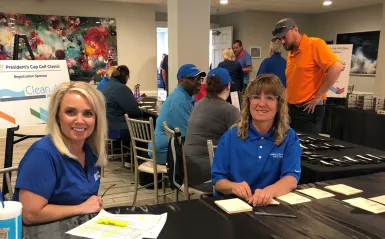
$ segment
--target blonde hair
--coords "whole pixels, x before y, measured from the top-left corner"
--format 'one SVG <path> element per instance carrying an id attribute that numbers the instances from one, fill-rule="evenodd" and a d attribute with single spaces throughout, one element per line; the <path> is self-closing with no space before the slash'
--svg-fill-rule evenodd
<path id="1" fill-rule="evenodd" d="M 270 48 L 273 53 L 277 53 L 281 54 L 283 51 L 283 46 L 281 40 L 277 39 L 278 38 L 273 38 L 270 43 Z"/>
<path id="2" fill-rule="evenodd" d="M 234 51 L 230 48 L 228 48 L 223 51 L 223 56 L 224 60 L 235 60 L 235 56 Z"/>
<path id="3" fill-rule="evenodd" d="M 289 117 L 286 93 L 285 89 L 278 77 L 272 74 L 262 74 L 255 79 L 250 82 L 247 87 L 242 99 L 242 104 L 241 119 L 237 122 L 236 126 L 238 127 L 238 136 L 244 140 L 248 138 L 249 125 L 251 116 L 250 109 L 250 102 L 249 97 L 253 95 L 257 95 L 262 93 L 262 92 L 274 95 L 278 97 L 277 102 L 277 113 L 274 119 L 273 125 L 275 144 L 278 145 L 282 144 L 286 136 L 289 126 L 290 119 Z"/>
<path id="4" fill-rule="evenodd" d="M 105 76 L 109 79 L 111 79 L 112 73 L 116 70 L 118 66 L 112 66 L 106 71 Z"/>
<path id="5" fill-rule="evenodd" d="M 48 111 L 47 132 L 50 136 L 54 144 L 60 153 L 69 157 L 77 159 L 77 157 L 70 152 L 66 139 L 61 130 L 58 120 L 58 116 L 62 100 L 65 95 L 70 92 L 74 92 L 79 94 L 86 98 L 92 106 L 96 116 L 96 121 L 94 130 L 90 136 L 85 140 L 98 158 L 97 165 L 106 165 L 106 161 L 105 142 L 107 138 L 107 131 L 106 108 L 104 97 L 96 88 L 87 83 L 74 81 L 72 82 L 68 82 L 62 83 L 55 87 L 50 99 Z"/>

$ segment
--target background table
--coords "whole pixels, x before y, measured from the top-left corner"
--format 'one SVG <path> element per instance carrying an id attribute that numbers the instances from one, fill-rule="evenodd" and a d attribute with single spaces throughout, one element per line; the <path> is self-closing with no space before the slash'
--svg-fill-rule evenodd
<path id="1" fill-rule="evenodd" d="M 301 185 L 300 188 L 306 188 L 316 186 L 320 189 L 327 185 L 342 183 L 364 190 L 364 193 L 359 194 L 348 197 L 339 195 L 335 197 L 318 200 L 312 199 L 312 202 L 295 205 L 291 205 L 284 203 L 278 206 L 270 206 L 263 208 L 255 208 L 254 211 L 261 211 L 273 213 L 283 213 L 296 215 L 297 219 L 257 216 L 251 212 L 229 215 L 215 205 L 214 201 L 220 198 L 210 198 L 148 206 L 140 208 L 130 207 L 121 207 L 108 209 L 111 213 L 122 214 L 140 214 L 144 213 L 155 214 L 168 213 L 167 221 L 158 239 L 199 238 L 221 238 L 225 239 L 242 238 L 288 238 L 326 238 L 330 239 L 373 238 L 385 238 L 385 214 L 373 214 L 351 206 L 340 200 L 361 196 L 366 197 L 385 195 L 385 173 L 370 175 L 329 181 L 308 185 Z M 77 238 L 65 234 L 65 232 L 83 223 L 92 218 L 95 214 L 74 217 L 48 224 L 33 226 L 23 226 L 23 234 L 25 239 L 33 238 L 46 239 Z"/>
<path id="2" fill-rule="evenodd" d="M 301 175 L 300 184 L 308 183 L 312 183 L 322 181 L 356 176 L 380 172 L 385 172 L 385 163 L 375 164 L 364 164 L 347 166 L 331 167 L 317 165 L 302 161 L 301 164 L 302 170 Z M 326 155 L 335 157 L 350 156 L 370 154 L 378 156 L 385 156 L 385 151 L 383 151 L 363 146 L 354 144 L 339 140 L 331 138 L 327 138 L 323 137 L 325 139 L 332 140 L 329 144 L 340 144 L 351 148 L 344 149 L 339 151 L 337 150 L 332 150 L 316 151 Z"/>
<path id="3" fill-rule="evenodd" d="M 332 120 L 331 132 L 330 134 L 332 138 L 334 138 L 353 143 L 366 146 L 377 149 L 385 150 L 385 115 L 381 115 L 371 111 L 366 111 L 358 109 L 346 108 L 341 106 L 333 107 Z"/>

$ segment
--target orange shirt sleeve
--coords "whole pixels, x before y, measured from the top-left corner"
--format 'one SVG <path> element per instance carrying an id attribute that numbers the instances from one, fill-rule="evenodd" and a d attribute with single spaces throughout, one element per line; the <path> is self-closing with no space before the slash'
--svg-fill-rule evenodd
<path id="1" fill-rule="evenodd" d="M 321 39 L 318 39 L 314 41 L 313 49 L 313 53 L 314 59 L 315 61 L 322 70 L 326 73 L 329 67 L 335 63 L 340 61 L 340 60 L 325 42 Z"/>

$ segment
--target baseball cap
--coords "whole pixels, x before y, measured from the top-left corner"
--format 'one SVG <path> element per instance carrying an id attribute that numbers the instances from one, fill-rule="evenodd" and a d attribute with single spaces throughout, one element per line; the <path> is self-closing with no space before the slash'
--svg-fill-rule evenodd
<path id="1" fill-rule="evenodd" d="M 209 71 L 208 76 L 215 76 L 215 75 L 219 77 L 221 84 L 226 85 L 231 82 L 232 82 L 232 80 L 231 78 L 228 70 L 224 68 L 218 68 L 220 67 L 216 68 L 215 68 Z"/>
<path id="2" fill-rule="evenodd" d="M 285 19 L 280 20 L 276 25 L 275 29 L 272 32 L 273 37 L 276 38 L 281 38 L 286 35 L 287 32 L 292 29 L 296 26 L 297 26 L 296 22 L 294 20 L 289 18 L 285 18 Z"/>
<path id="3" fill-rule="evenodd" d="M 177 74 L 177 79 L 179 80 L 184 77 L 194 77 L 198 75 L 205 76 L 206 76 L 206 73 L 199 70 L 195 65 L 191 64 L 185 64 L 180 67 Z"/>

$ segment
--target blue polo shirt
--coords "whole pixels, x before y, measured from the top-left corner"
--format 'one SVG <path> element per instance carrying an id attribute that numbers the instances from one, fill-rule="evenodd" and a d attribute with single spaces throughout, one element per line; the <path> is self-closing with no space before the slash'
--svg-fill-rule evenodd
<path id="1" fill-rule="evenodd" d="M 45 136 L 30 147 L 21 161 L 19 167 L 15 188 L 15 192 L 13 200 L 19 201 L 19 190 L 23 189 L 39 195 L 48 200 L 48 204 L 63 205 L 79 205 L 93 195 L 97 195 L 100 183 L 100 167 L 95 165 L 97 158 L 90 147 L 85 143 L 83 148 L 85 152 L 86 166 L 87 170 L 84 169 L 78 161 L 61 154 L 57 149 L 49 136 Z"/>
<path id="2" fill-rule="evenodd" d="M 299 181 L 300 177 L 301 169 L 300 161 L 301 157 L 301 148 L 296 134 L 292 128 L 288 130 L 287 135 L 282 144 L 278 146 L 274 144 L 274 133 L 272 129 L 264 136 L 257 131 L 251 122 L 249 126 L 248 139 L 242 140 L 237 134 L 237 127 L 230 128 L 222 137 L 215 152 L 212 168 L 212 183 L 214 184 L 220 180 L 226 179 L 232 182 L 240 183 L 244 181 L 248 183 L 253 193 L 257 189 L 262 189 L 277 182 L 280 178 L 291 175 Z"/>
<path id="3" fill-rule="evenodd" d="M 164 121 L 166 121 L 169 128 L 174 130 L 175 128 L 179 128 L 182 136 L 186 136 L 187 127 L 189 118 L 192 112 L 195 99 L 191 96 L 179 85 L 175 89 L 166 99 L 166 100 L 162 106 L 158 117 L 156 121 L 155 135 L 156 155 L 156 161 L 160 164 L 166 164 L 168 145 L 168 141 L 163 124 Z M 151 150 L 153 145 L 149 144 L 148 148 Z"/>
<path id="4" fill-rule="evenodd" d="M 277 76 L 281 81 L 285 88 L 286 88 L 286 77 L 285 73 L 286 67 L 286 60 L 278 53 L 274 53 L 271 57 L 264 59 L 260 66 L 257 76 L 258 76 L 262 74 L 273 74 Z"/>
<path id="5" fill-rule="evenodd" d="M 243 68 L 250 66 L 252 66 L 252 59 L 249 53 L 244 50 L 243 51 L 243 55 L 238 59 L 237 57 L 236 61 L 238 61 L 242 67 Z M 248 84 L 250 73 L 248 72 L 249 73 L 244 73 L 243 80 L 243 85 Z"/>
<path id="6" fill-rule="evenodd" d="M 97 86 L 97 90 L 99 90 L 100 91 L 104 86 L 106 84 L 111 80 L 106 77 L 104 77 L 99 83 Z"/>

